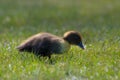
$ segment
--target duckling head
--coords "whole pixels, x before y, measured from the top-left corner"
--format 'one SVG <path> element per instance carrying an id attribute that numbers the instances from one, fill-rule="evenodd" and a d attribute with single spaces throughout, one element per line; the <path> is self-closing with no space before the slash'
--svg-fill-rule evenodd
<path id="1" fill-rule="evenodd" d="M 85 48 L 82 42 L 82 38 L 79 32 L 73 31 L 69 31 L 65 33 L 63 37 L 64 40 L 68 42 L 68 43 L 72 45 L 76 45 L 83 49 L 85 49 Z"/>

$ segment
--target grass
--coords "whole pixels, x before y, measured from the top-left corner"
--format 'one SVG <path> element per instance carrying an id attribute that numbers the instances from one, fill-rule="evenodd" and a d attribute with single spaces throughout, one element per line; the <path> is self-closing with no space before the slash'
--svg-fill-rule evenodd
<path id="1" fill-rule="evenodd" d="M 101 1 L 93 0 L 75 0 L 77 1 L 71 0 L 19 0 L 21 1 L 13 0 L 1 0 L 0 3 L 0 80 L 119 80 L 120 78 L 120 21 L 120 0 L 99 0 Z M 21 54 L 14 48 L 17 46 L 25 39 L 30 36 L 39 32 L 43 32 L 44 31 L 52 33 L 57 35 L 62 36 L 64 32 L 70 30 L 76 30 L 81 33 L 83 37 L 83 41 L 86 46 L 86 50 L 83 50 L 73 45 L 69 51 L 61 55 L 52 55 L 53 64 L 50 64 L 48 58 L 39 58 L 33 55 L 28 53 Z"/>

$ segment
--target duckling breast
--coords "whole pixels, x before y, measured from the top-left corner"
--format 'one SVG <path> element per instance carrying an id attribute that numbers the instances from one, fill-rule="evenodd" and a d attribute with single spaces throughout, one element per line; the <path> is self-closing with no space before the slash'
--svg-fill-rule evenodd
<path id="1" fill-rule="evenodd" d="M 68 44 L 65 40 L 59 39 L 57 41 L 57 38 L 54 42 L 54 46 L 53 44 L 54 48 L 52 48 L 53 53 L 58 54 L 60 54 L 66 52 L 70 49 L 70 47 L 69 42 Z"/>

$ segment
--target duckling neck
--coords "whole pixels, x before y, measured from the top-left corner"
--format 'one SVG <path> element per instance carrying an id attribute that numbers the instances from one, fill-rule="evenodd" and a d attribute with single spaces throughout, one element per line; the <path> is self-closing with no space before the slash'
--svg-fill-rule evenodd
<path id="1" fill-rule="evenodd" d="M 70 42 L 64 37 L 63 36 L 63 40 L 70 45 Z"/>

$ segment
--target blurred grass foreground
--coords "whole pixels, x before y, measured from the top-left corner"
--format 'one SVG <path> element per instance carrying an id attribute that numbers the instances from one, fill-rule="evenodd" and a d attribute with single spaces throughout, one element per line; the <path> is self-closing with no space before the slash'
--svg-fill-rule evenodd
<path id="1" fill-rule="evenodd" d="M 0 0 L 0 80 L 120 80 L 120 24 L 120 0 Z M 40 59 L 32 54 L 27 53 L 19 54 L 15 47 L 20 44 L 23 40 L 32 35 L 41 32 L 49 32 L 58 36 L 62 36 L 64 32 L 69 30 L 74 30 L 78 31 L 82 34 L 83 40 L 86 46 L 86 50 L 82 50 L 75 46 L 71 47 L 70 51 L 61 55 L 53 55 L 52 58 L 55 64 L 49 64 L 49 60 L 45 58 L 40 58 Z"/>

